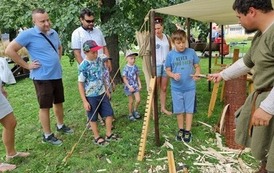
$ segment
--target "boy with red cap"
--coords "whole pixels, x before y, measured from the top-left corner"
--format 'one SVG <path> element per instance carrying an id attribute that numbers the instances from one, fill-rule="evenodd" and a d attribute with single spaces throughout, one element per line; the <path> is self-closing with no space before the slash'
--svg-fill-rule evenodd
<path id="1" fill-rule="evenodd" d="M 94 143 L 102 146 L 107 145 L 109 141 L 113 140 L 117 140 L 119 139 L 117 135 L 113 133 L 111 129 L 112 125 L 113 117 L 113 110 L 110 103 L 109 98 L 109 92 L 106 86 L 106 83 L 103 77 L 104 71 L 105 70 L 104 65 L 104 61 L 107 57 L 103 54 L 98 57 L 98 50 L 103 47 L 97 45 L 95 41 L 91 40 L 87 40 L 83 45 L 83 49 L 86 57 L 79 66 L 78 73 L 78 86 L 80 95 L 83 102 L 84 107 L 87 112 L 87 114 L 92 131 L 94 135 Z M 97 125 L 98 113 L 105 119 L 106 127 L 106 137 L 104 138 L 100 136 Z"/>

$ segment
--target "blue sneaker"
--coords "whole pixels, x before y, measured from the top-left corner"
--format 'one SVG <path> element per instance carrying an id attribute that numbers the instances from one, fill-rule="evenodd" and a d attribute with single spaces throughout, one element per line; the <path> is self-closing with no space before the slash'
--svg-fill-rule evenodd
<path id="1" fill-rule="evenodd" d="M 135 117 L 134 117 L 131 113 L 128 117 L 130 121 L 136 121 Z"/>
<path id="2" fill-rule="evenodd" d="M 183 138 L 184 142 L 188 143 L 192 141 L 192 135 L 190 131 L 186 132 L 185 130 Z"/>
<path id="3" fill-rule="evenodd" d="M 43 134 L 43 138 L 42 142 L 45 143 L 49 143 L 50 144 L 59 146 L 62 145 L 63 142 L 54 136 L 53 132 L 51 135 L 46 138 Z"/>
<path id="4" fill-rule="evenodd" d="M 180 129 L 177 134 L 175 139 L 178 141 L 184 141 L 184 129 Z"/>
<path id="5" fill-rule="evenodd" d="M 69 127 L 65 125 L 64 125 L 59 129 L 57 126 L 57 132 L 59 132 L 65 134 L 70 134 L 74 133 L 73 129 L 72 129 Z"/>
<path id="6" fill-rule="evenodd" d="M 139 113 L 137 111 L 133 111 L 133 117 L 134 115 L 135 119 L 139 119 L 141 117 Z"/>

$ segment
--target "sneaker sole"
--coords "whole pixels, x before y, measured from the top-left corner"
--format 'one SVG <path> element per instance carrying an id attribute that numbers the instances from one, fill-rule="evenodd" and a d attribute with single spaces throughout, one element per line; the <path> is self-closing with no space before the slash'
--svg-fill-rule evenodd
<path id="1" fill-rule="evenodd" d="M 59 144 L 55 144 L 48 142 L 46 142 L 42 140 L 42 143 L 45 144 L 50 144 L 56 146 L 60 146 L 64 143 L 63 142 Z"/>

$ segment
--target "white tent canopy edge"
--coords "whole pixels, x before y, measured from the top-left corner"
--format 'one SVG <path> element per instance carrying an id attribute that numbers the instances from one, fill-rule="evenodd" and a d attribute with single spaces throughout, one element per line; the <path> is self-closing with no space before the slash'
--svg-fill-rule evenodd
<path id="1" fill-rule="evenodd" d="M 208 22 L 213 22 L 222 25 L 237 24 L 238 22 L 238 18 L 237 18 L 235 13 L 232 8 L 232 6 L 234 2 L 234 0 L 193 0 L 171 6 L 155 9 L 154 10 L 156 13 L 160 13 L 170 15 L 179 16 L 181 17 L 194 19 L 200 21 L 210 23 Z M 272 5 L 274 4 L 274 0 L 272 0 Z"/>

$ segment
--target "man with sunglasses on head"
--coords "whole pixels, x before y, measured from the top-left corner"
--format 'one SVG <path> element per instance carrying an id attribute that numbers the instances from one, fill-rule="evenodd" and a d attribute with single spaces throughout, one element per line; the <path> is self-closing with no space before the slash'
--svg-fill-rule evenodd
<path id="1" fill-rule="evenodd" d="M 72 34 L 71 41 L 71 47 L 73 50 L 74 55 L 79 65 L 83 60 L 85 56 L 83 49 L 83 43 L 88 40 L 94 40 L 97 44 L 98 45 L 103 47 L 104 48 L 100 50 L 99 49 L 98 54 L 105 54 L 108 58 L 109 56 L 109 52 L 107 48 L 105 39 L 103 34 L 99 28 L 95 27 L 94 26 L 95 20 L 95 16 L 93 11 L 92 11 L 87 8 L 84 9 L 80 11 L 80 18 L 81 26 L 74 30 Z M 110 72 L 112 69 L 111 62 L 109 61 L 109 66 L 108 64 Z"/>

